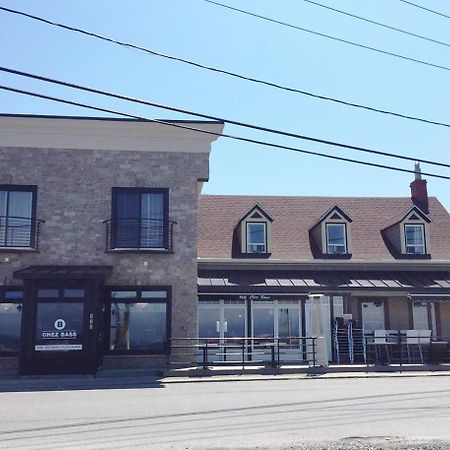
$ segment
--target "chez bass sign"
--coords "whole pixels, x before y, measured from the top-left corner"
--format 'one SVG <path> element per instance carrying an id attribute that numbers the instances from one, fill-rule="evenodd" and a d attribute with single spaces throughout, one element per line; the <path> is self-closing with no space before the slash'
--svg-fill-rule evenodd
<path id="1" fill-rule="evenodd" d="M 66 329 L 67 325 L 66 320 L 59 318 L 55 320 L 53 325 L 54 329 L 50 330 L 42 330 L 37 337 L 39 341 L 46 343 L 35 345 L 35 351 L 57 351 L 78 350 L 82 350 L 82 344 L 79 343 L 80 337 L 78 332 L 73 329 Z"/>

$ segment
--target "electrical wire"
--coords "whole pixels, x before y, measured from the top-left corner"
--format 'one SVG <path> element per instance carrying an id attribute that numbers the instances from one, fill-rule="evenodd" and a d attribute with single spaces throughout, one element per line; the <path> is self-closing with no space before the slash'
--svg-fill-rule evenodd
<path id="1" fill-rule="evenodd" d="M 165 105 L 141 99 L 101 90 L 51 78 L 16 70 L 0 66 L 0 72 L 4 72 L 49 83 L 97 94 L 154 107 L 199 117 L 212 120 L 220 121 L 232 125 L 279 135 L 289 137 L 305 140 L 313 142 L 372 154 L 410 161 L 416 161 L 427 164 L 450 168 L 450 164 L 417 158 L 361 147 L 323 139 L 260 126 L 225 118 L 209 115 Z"/>
<path id="2" fill-rule="evenodd" d="M 368 50 L 406 60 L 428 66 L 443 70 L 450 71 L 450 67 L 432 63 L 396 53 L 391 52 L 374 47 L 369 46 L 327 34 L 302 27 L 289 23 L 274 19 L 254 13 L 217 2 L 213 0 L 202 0 L 211 4 L 260 19 L 273 23 L 322 37 Z"/>
<path id="3" fill-rule="evenodd" d="M 450 127 L 450 124 L 439 121 L 435 121 L 414 116 L 382 109 L 347 101 L 306 91 L 251 77 L 239 74 L 229 71 L 201 64 L 196 62 L 165 54 L 143 47 L 120 41 L 101 35 L 84 30 L 59 23 L 50 21 L 46 19 L 19 11 L 0 6 L 0 10 L 22 16 L 45 23 L 46 24 L 82 34 L 102 40 L 111 43 L 137 50 L 156 56 L 183 63 L 202 69 L 225 75 L 246 81 L 302 95 L 321 100 L 328 101 L 346 106 L 406 119 L 443 127 Z"/>
<path id="4" fill-rule="evenodd" d="M 307 155 L 314 156 L 361 165 L 405 173 L 415 174 L 416 172 L 412 170 L 381 164 L 364 161 L 316 152 L 294 147 L 286 146 L 243 137 L 239 136 L 203 130 L 178 123 L 168 122 L 157 119 L 151 119 L 141 116 L 122 112 L 115 110 L 99 107 L 46 95 L 26 90 L 23 90 L 3 85 L 0 85 L 0 89 L 12 92 L 71 105 L 122 116 L 156 123 L 164 125 L 183 129 L 200 133 L 253 144 L 279 149 L 288 150 Z M 450 176 L 425 172 L 421 172 L 422 175 L 441 179 L 450 180 Z"/>
<path id="5" fill-rule="evenodd" d="M 410 1 L 404 0 L 399 0 L 402 2 L 406 4 L 410 5 L 414 7 L 419 8 L 428 12 L 441 16 L 445 18 L 450 19 L 450 16 L 435 10 L 429 9 L 418 4 L 414 3 Z"/>
<path id="6" fill-rule="evenodd" d="M 419 34 L 379 22 L 360 16 L 341 10 L 322 4 L 312 0 L 303 0 L 306 2 L 316 6 L 354 18 L 374 25 L 405 34 L 409 36 L 417 38 L 433 43 L 448 47 L 450 47 L 450 44 L 443 41 L 438 40 Z"/>

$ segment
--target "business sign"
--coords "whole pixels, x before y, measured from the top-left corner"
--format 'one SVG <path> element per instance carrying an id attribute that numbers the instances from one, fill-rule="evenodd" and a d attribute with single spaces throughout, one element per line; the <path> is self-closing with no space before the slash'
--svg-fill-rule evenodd
<path id="1" fill-rule="evenodd" d="M 270 296 L 266 295 L 239 295 L 239 300 L 246 300 L 248 299 L 254 301 L 270 301 L 272 298 Z"/>
<path id="2" fill-rule="evenodd" d="M 55 304 L 39 304 L 34 349 L 39 352 L 52 351 L 79 351 L 83 350 L 82 340 L 83 318 L 83 310 L 82 305 L 75 304 L 56 305 Z"/>

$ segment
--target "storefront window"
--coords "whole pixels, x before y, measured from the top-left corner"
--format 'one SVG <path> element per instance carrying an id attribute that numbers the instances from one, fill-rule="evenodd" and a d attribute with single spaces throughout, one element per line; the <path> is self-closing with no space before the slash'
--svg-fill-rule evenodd
<path id="1" fill-rule="evenodd" d="M 253 333 L 254 337 L 265 338 L 270 338 L 274 337 L 274 308 L 259 308 L 255 307 L 253 310 Z"/>
<path id="2" fill-rule="evenodd" d="M 282 338 L 299 337 L 299 309 L 289 308 L 280 308 L 278 312 L 278 337 Z"/>
<path id="3" fill-rule="evenodd" d="M 114 352 L 163 353 L 167 348 L 168 334 L 168 291 L 144 288 L 136 290 L 115 290 L 111 292 L 109 342 L 109 351 Z"/>
<path id="4" fill-rule="evenodd" d="M 21 319 L 22 305 L 17 303 L 0 303 L 0 352 L 18 352 L 20 347 L 21 323 Z"/>
<path id="5" fill-rule="evenodd" d="M 152 351 L 159 352 L 163 351 L 166 340 L 166 303 L 111 303 L 111 319 L 110 350 Z"/>

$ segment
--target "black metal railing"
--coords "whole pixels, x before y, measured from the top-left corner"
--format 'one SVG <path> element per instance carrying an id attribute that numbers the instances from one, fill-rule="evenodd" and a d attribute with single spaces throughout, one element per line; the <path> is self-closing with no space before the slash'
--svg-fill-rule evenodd
<path id="1" fill-rule="evenodd" d="M 211 366 L 237 365 L 243 367 L 250 365 L 264 365 L 276 368 L 286 364 L 301 365 L 306 364 L 316 368 L 316 361 L 317 345 L 315 337 L 262 338 L 248 337 L 236 337 L 234 338 L 171 338 L 171 347 L 172 363 L 176 365 L 188 365 L 201 366 L 204 370 Z"/>
<path id="2" fill-rule="evenodd" d="M 149 251 L 169 253 L 173 253 L 173 229 L 177 222 L 160 219 L 136 218 L 120 218 L 116 219 L 108 219 L 103 222 L 106 226 L 106 251 L 119 250 L 126 250 Z"/>
<path id="3" fill-rule="evenodd" d="M 450 363 L 450 337 L 442 336 L 431 336 L 418 333 L 407 333 L 400 331 L 396 333 L 387 333 L 385 337 L 375 336 L 372 334 L 365 334 L 366 361 L 367 365 L 376 365 L 381 364 L 385 365 L 396 364 L 400 365 L 407 364 L 429 364 Z"/>
<path id="4" fill-rule="evenodd" d="M 19 249 L 29 249 L 38 250 L 39 246 L 40 228 L 41 224 L 46 222 L 44 220 L 15 216 L 0 216 L 0 248 Z"/>

